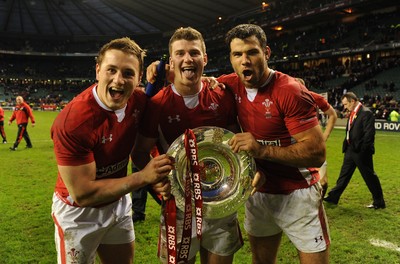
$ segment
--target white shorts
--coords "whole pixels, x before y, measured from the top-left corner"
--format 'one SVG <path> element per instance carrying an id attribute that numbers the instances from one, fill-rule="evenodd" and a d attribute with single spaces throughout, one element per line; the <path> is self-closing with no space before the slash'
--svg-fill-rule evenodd
<path id="1" fill-rule="evenodd" d="M 320 193 L 320 184 L 316 184 L 308 188 L 297 190 L 287 195 L 275 194 L 270 194 L 258 192 L 251 196 L 246 203 L 246 210 L 244 228 L 251 235 L 255 237 L 263 237 L 275 235 L 283 231 L 299 251 L 306 253 L 312 253 L 324 251 L 330 243 L 329 229 L 327 220 Z"/>
<path id="2" fill-rule="evenodd" d="M 195 217 L 192 218 L 192 235 L 188 260 L 194 258 L 201 247 L 214 254 L 221 256 L 231 256 L 243 246 L 243 241 L 237 217 L 237 213 L 228 216 L 220 219 L 203 219 L 202 232 L 202 238 L 200 242 L 197 238 L 195 224 Z M 167 263 L 167 246 L 165 224 L 163 214 L 161 218 L 159 242 L 158 251 L 158 255 L 162 263 Z M 176 228 L 178 248 L 179 250 L 182 233 L 184 213 L 177 208 L 177 221 Z"/>
<path id="3" fill-rule="evenodd" d="M 52 208 L 52 217 L 55 224 L 55 241 L 58 258 L 58 263 L 94 263 L 98 246 L 101 244 L 123 244 L 130 243 L 135 240 L 131 209 L 131 201 L 130 194 L 126 195 L 119 200 L 103 207 L 97 208 L 72 206 L 65 203 L 54 194 Z"/>

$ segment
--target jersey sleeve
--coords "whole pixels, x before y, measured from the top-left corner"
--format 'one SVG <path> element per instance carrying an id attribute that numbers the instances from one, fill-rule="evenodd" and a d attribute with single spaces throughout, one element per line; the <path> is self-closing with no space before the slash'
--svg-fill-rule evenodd
<path id="1" fill-rule="evenodd" d="M 32 124 L 35 124 L 35 120 L 32 109 L 27 103 L 26 106 L 28 116 L 31 120 Z"/>
<path id="2" fill-rule="evenodd" d="M 321 111 L 326 112 L 330 107 L 330 105 L 325 98 L 321 95 L 317 93 L 310 91 L 315 101 L 316 105 Z"/>
<path id="3" fill-rule="evenodd" d="M 281 108 L 281 113 L 283 113 L 284 121 L 289 132 L 292 135 L 305 131 L 313 127 L 318 125 L 318 121 L 315 108 L 315 104 L 314 99 L 311 94 L 307 89 L 303 88 L 294 80 L 289 80 L 287 84 L 283 86 L 279 89 L 275 89 L 279 92 L 280 101 L 279 99 L 279 104 Z"/>
<path id="4" fill-rule="evenodd" d="M 75 111 L 70 107 L 63 109 L 55 120 L 51 129 L 51 136 L 54 143 L 54 150 L 58 165 L 69 166 L 76 166 L 90 163 L 94 161 L 94 156 L 92 148 L 94 144 L 91 136 L 92 130 L 91 121 L 93 117 L 90 117 L 87 112 Z"/>
<path id="5" fill-rule="evenodd" d="M 240 79 L 235 72 L 230 74 L 221 75 L 221 76 L 217 78 L 218 83 L 219 82 L 225 84 L 226 88 L 227 89 L 233 92 L 237 91 L 237 89 L 240 85 L 241 83 Z"/>

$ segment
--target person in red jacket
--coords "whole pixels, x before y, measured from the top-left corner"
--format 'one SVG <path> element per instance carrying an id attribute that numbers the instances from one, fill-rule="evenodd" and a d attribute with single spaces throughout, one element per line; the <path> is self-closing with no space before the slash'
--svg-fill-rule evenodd
<path id="1" fill-rule="evenodd" d="M 6 144 L 7 143 L 6 134 L 4 130 L 4 111 L 2 107 L 0 105 L 0 135 L 2 136 L 3 140 L 3 144 Z"/>
<path id="2" fill-rule="evenodd" d="M 28 148 L 32 148 L 32 144 L 29 135 L 27 131 L 27 127 L 29 119 L 30 118 L 33 128 L 35 125 L 35 119 L 31 108 L 24 100 L 22 96 L 17 96 L 16 99 L 16 105 L 14 109 L 13 113 L 9 120 L 8 124 L 11 125 L 12 122 L 16 119 L 16 120 L 18 127 L 18 131 L 16 140 L 13 145 L 10 149 L 10 150 L 15 151 L 17 148 L 19 144 L 23 137 L 25 140 L 27 145 L 25 146 Z"/>

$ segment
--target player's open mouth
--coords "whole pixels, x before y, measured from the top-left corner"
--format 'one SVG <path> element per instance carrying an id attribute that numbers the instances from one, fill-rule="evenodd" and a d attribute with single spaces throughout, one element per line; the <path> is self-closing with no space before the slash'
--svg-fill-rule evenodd
<path id="1" fill-rule="evenodd" d="M 250 80 L 252 76 L 253 72 L 250 70 L 244 70 L 242 73 L 244 77 L 245 80 Z"/>
<path id="2" fill-rule="evenodd" d="M 114 87 L 110 87 L 109 89 L 109 93 L 113 99 L 117 99 L 121 98 L 124 94 L 124 90 L 118 89 Z"/>

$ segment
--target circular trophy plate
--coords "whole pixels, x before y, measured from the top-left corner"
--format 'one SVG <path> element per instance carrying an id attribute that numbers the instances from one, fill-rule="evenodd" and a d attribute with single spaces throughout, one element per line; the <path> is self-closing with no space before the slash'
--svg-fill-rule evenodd
<path id="1" fill-rule="evenodd" d="M 218 127 L 206 126 L 208 127 L 199 127 L 192 130 L 196 137 L 198 152 L 198 159 L 202 169 L 200 174 L 203 199 L 203 218 L 221 218 L 234 213 L 247 199 L 252 189 L 251 182 L 256 171 L 254 159 L 244 151 L 237 153 L 232 152 L 227 142 L 232 138 L 234 134 L 228 130 Z M 169 146 L 167 154 L 175 158 L 175 169 L 168 175 L 171 182 L 171 191 L 175 198 L 177 207 L 184 212 L 185 205 L 185 179 L 187 171 L 187 160 L 184 142 L 184 133 Z"/>

